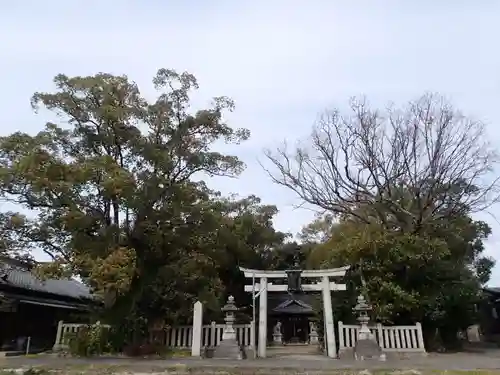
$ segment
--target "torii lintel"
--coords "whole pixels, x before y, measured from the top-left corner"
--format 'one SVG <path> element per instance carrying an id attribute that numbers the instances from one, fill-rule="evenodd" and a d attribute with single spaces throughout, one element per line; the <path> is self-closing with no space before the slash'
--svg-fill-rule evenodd
<path id="1" fill-rule="evenodd" d="M 350 266 L 344 266 L 344 267 L 328 269 L 312 270 L 303 270 L 301 273 L 301 277 L 306 278 L 321 278 L 326 276 L 329 277 L 343 277 L 350 268 Z M 240 271 L 243 272 L 246 278 L 269 278 L 267 279 L 276 278 L 287 278 L 287 270 L 273 270 L 271 271 L 250 269 L 242 267 L 239 267 Z"/>

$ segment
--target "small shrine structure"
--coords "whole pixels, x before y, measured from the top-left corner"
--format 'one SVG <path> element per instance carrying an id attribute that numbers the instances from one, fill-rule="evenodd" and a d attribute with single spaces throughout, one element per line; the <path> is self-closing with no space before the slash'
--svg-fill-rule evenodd
<path id="1" fill-rule="evenodd" d="M 246 278 L 252 280 L 252 285 L 245 285 L 245 291 L 253 294 L 255 309 L 255 299 L 259 296 L 258 348 L 257 352 L 258 357 L 265 358 L 266 354 L 268 335 L 268 292 L 288 292 L 290 298 L 279 306 L 280 311 L 287 309 L 293 317 L 293 326 L 292 339 L 298 340 L 300 335 L 307 337 L 310 343 L 317 343 L 317 335 L 315 323 L 300 317 L 305 313 L 312 311 L 311 307 L 302 301 L 297 296 L 307 293 L 321 292 L 322 296 L 325 326 L 324 333 L 324 339 L 326 354 L 335 359 L 337 355 L 331 291 L 346 291 L 346 285 L 338 283 L 330 279 L 344 277 L 350 266 L 340 268 L 319 270 L 301 270 L 297 262 L 292 269 L 267 271 L 250 269 L 240 267 Z M 276 327 L 273 331 L 273 340 L 277 343 L 282 340 L 281 328 L 282 322 L 278 320 L 279 331 Z M 284 284 L 274 284 L 268 280 L 279 279 L 287 282 Z M 310 283 L 303 284 L 302 279 L 310 280 Z"/>

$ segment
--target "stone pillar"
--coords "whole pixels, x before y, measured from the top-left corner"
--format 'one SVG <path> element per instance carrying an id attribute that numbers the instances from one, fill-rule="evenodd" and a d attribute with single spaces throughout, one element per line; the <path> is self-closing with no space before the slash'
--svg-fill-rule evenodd
<path id="1" fill-rule="evenodd" d="M 203 313 L 203 307 L 202 302 L 198 301 L 194 304 L 193 319 L 192 338 L 192 342 L 191 355 L 195 357 L 201 357 L 202 337 Z"/>
<path id="2" fill-rule="evenodd" d="M 331 296 L 329 276 L 323 276 L 322 285 L 323 308 L 324 312 L 325 330 L 325 340 L 327 352 L 328 357 L 332 358 L 336 358 L 336 353 L 335 332 L 333 318 L 333 313 Z"/>
<path id="3" fill-rule="evenodd" d="M 417 329 L 417 335 L 419 347 L 419 349 L 421 349 L 425 351 L 425 347 L 423 335 L 421 323 L 419 322 L 416 323 Z"/>
<path id="4" fill-rule="evenodd" d="M 260 280 L 260 285 L 259 308 L 259 317 L 258 350 L 258 356 L 262 358 L 266 358 L 267 338 L 267 295 L 268 281 L 266 277 L 262 277 Z"/>
<path id="5" fill-rule="evenodd" d="M 63 329 L 64 323 L 61 319 L 58 323 L 58 324 L 55 343 L 53 347 L 53 351 L 57 351 L 61 349 L 62 347 L 61 342 L 63 339 Z"/>
<path id="6" fill-rule="evenodd" d="M 251 329 L 250 330 L 250 347 L 251 347 L 253 351 L 256 351 L 255 344 L 256 343 L 255 338 L 255 322 L 252 320 L 250 324 Z"/>

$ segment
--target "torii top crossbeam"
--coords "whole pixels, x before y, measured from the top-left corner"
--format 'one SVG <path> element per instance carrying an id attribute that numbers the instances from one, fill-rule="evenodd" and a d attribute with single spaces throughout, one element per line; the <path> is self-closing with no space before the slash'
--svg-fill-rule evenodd
<path id="1" fill-rule="evenodd" d="M 303 270 L 301 273 L 301 277 L 306 278 L 312 278 L 333 277 L 343 277 L 346 273 L 350 266 L 345 266 L 339 268 L 316 270 Z M 239 267 L 240 271 L 242 271 L 246 278 L 286 278 L 287 276 L 286 270 L 274 270 L 270 271 L 247 269 L 248 268 Z"/>

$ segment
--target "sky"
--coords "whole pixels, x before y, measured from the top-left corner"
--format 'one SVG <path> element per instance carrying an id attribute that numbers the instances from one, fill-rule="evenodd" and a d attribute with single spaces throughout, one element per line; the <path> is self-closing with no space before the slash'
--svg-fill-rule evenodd
<path id="1" fill-rule="evenodd" d="M 194 98 L 194 105 L 201 107 L 213 96 L 225 95 L 235 99 L 236 109 L 229 119 L 231 126 L 251 129 L 251 139 L 240 146 L 226 148 L 227 152 L 236 153 L 248 166 L 240 178 L 211 181 L 211 186 L 225 193 L 254 194 L 262 198 L 264 203 L 276 204 L 280 211 L 274 223 L 279 230 L 295 233 L 314 218 L 311 210 L 296 208 L 300 201 L 289 191 L 272 183 L 258 161 L 264 161 L 263 149 L 278 147 L 283 141 L 294 142 L 308 135 L 318 114 L 329 108 L 346 106 L 350 96 L 365 95 L 374 106 L 383 106 L 389 102 L 403 103 L 429 91 L 441 93 L 465 113 L 487 123 L 491 143 L 500 145 L 500 114 L 496 106 L 500 104 L 500 52 L 498 48 L 500 1 L 492 0 L 351 1 L 321 0 L 242 0 L 236 1 L 214 0 L 165 0 L 49 1 L 20 0 L 0 4 L 0 111 L 4 125 L 0 129 L 1 136 L 18 130 L 35 134 L 47 119 L 34 114 L 30 106 L 30 97 L 36 91 L 52 91 L 52 79 L 56 74 L 87 75 L 103 72 L 128 75 L 153 99 L 151 79 L 159 68 L 171 68 L 192 73 L 197 77 L 201 88 Z M 477 216 L 492 225 L 493 233 L 487 244 L 487 253 L 499 260 L 500 230 L 500 207 L 493 207 L 490 212 Z M 491 285 L 500 285 L 500 265 L 494 269 Z"/>

